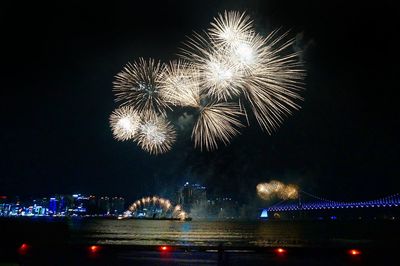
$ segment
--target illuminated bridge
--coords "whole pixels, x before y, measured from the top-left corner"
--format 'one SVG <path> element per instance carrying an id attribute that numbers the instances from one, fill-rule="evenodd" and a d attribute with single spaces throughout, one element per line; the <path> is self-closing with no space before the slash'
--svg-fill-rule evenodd
<path id="1" fill-rule="evenodd" d="M 328 200 L 311 194 L 303 191 L 301 191 L 298 200 L 294 201 L 283 200 L 263 210 L 269 212 L 271 212 L 301 211 L 302 210 L 322 210 L 335 209 L 366 208 L 375 208 L 396 207 L 400 206 L 400 195 L 399 193 L 374 200 L 364 201 L 345 202 Z"/>

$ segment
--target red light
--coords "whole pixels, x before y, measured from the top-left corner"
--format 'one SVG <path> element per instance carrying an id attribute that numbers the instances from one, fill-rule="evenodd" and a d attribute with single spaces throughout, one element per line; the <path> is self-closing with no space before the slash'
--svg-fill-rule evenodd
<path id="1" fill-rule="evenodd" d="M 275 248 L 275 252 L 278 254 L 283 254 L 287 252 L 285 249 L 281 248 L 277 248 L 276 250 Z"/>
<path id="2" fill-rule="evenodd" d="M 352 249 L 348 251 L 349 254 L 353 256 L 357 256 L 361 254 L 361 251 L 360 251 L 356 249 Z"/>
<path id="3" fill-rule="evenodd" d="M 168 251 L 169 249 L 169 247 L 167 246 L 161 246 L 160 249 L 162 251 Z"/>
<path id="4" fill-rule="evenodd" d="M 25 255 L 26 255 L 30 247 L 28 244 L 24 243 L 19 247 L 18 251 L 20 253 L 18 254 Z"/>
<path id="5" fill-rule="evenodd" d="M 100 246 L 93 245 L 89 247 L 89 250 L 93 253 L 95 253 L 99 251 L 100 250 Z"/>

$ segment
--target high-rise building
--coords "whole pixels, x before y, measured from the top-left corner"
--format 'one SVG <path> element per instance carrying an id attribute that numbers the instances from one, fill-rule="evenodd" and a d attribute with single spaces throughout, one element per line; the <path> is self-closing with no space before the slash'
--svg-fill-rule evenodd
<path id="1" fill-rule="evenodd" d="M 189 210 L 195 205 L 203 205 L 207 203 L 206 187 L 203 186 L 198 184 L 191 184 L 187 182 L 179 189 L 178 194 L 178 203 L 182 205 L 185 210 Z"/>
<path id="2" fill-rule="evenodd" d="M 88 205 L 89 199 L 89 197 L 79 194 L 75 194 L 73 195 L 74 201 L 74 208 L 73 212 L 76 214 L 80 214 L 80 215 L 88 213 L 87 212 Z"/>
<path id="3" fill-rule="evenodd" d="M 56 197 L 51 197 L 49 201 L 49 213 L 54 215 L 58 213 L 58 208 L 57 210 L 58 204 L 58 199 L 57 201 Z"/>
<path id="4" fill-rule="evenodd" d="M 44 206 L 48 206 L 49 214 L 50 215 L 65 215 L 68 213 L 68 209 L 70 209 L 71 214 L 72 213 L 74 205 L 74 198 L 70 195 L 55 195 L 49 198 L 50 199 L 44 198 L 42 200 L 42 205 Z"/>

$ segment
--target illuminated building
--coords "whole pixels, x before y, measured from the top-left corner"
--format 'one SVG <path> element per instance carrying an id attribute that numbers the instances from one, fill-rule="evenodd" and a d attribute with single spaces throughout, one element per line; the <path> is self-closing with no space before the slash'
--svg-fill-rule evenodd
<path id="1" fill-rule="evenodd" d="M 198 184 L 191 184 L 188 182 L 186 182 L 183 187 L 180 188 L 178 192 L 178 203 L 184 207 L 182 208 L 189 210 L 195 205 L 205 205 L 207 202 L 206 187 L 202 186 Z"/>
<path id="2" fill-rule="evenodd" d="M 51 197 L 49 203 L 49 210 L 50 214 L 56 214 L 57 212 L 57 204 L 58 206 L 57 202 L 58 202 L 56 198 L 55 197 Z"/>
<path id="3" fill-rule="evenodd" d="M 101 197 L 97 197 L 93 195 L 88 196 L 81 194 L 72 194 L 66 195 L 54 194 L 49 197 L 37 198 L 29 198 L 22 201 L 17 197 L 11 198 L 4 196 L 0 196 L 0 216 L 82 216 L 103 214 L 117 215 L 121 214 L 125 211 L 124 198 L 120 197 L 112 197 L 112 198 L 105 196 Z"/>

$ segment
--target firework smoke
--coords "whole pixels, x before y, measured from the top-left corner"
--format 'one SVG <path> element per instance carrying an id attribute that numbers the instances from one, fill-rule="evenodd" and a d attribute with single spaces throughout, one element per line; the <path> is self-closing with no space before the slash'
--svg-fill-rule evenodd
<path id="1" fill-rule="evenodd" d="M 173 211 L 172 216 L 174 218 L 179 218 L 181 220 L 185 220 L 187 217 L 187 213 L 182 209 L 181 205 L 176 205 Z"/>
<path id="2" fill-rule="evenodd" d="M 298 190 L 297 186 L 290 184 L 286 185 L 279 181 L 273 180 L 268 183 L 259 183 L 256 187 L 257 193 L 260 198 L 264 200 L 269 200 L 275 197 L 286 200 L 287 199 L 294 199 L 298 198 Z"/>

